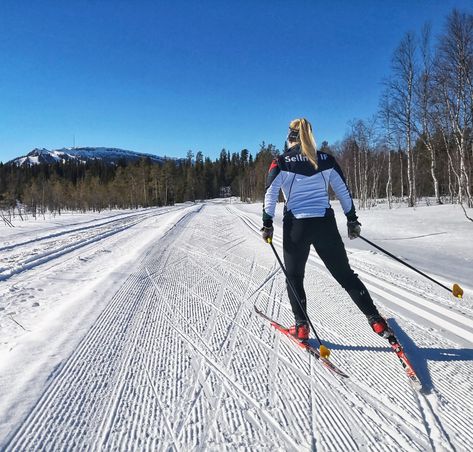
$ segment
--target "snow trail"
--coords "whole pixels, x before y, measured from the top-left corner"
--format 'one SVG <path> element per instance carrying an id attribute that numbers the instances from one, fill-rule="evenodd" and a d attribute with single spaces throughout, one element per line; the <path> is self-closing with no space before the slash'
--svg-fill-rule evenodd
<path id="1" fill-rule="evenodd" d="M 203 207 L 184 212 L 131 266 L 77 345 L 44 384 L 41 393 L 0 444 L 7 451 L 83 449 L 88 450 L 219 450 L 223 448 L 249 450 L 385 451 L 467 450 L 473 431 L 471 373 L 473 369 L 472 348 L 453 341 L 460 333 L 468 343 L 471 321 L 469 315 L 439 307 L 415 292 L 416 279 L 412 279 L 413 290 L 398 286 L 382 272 L 393 276 L 393 267 L 377 268 L 377 274 L 369 271 L 370 261 L 365 262 L 361 276 L 372 286 L 376 301 L 392 322 L 430 393 L 421 395 L 412 390 L 396 358 L 385 341 L 371 332 L 362 314 L 316 259 L 309 260 L 306 273 L 309 314 L 325 343 L 332 349 L 332 360 L 351 375 L 346 381 L 334 376 L 254 313 L 253 304 L 286 326 L 292 321 L 284 280 L 267 245 L 260 239 L 258 221 L 241 206 L 237 209 L 224 203 L 206 203 Z M 23 274 L 12 275 L 0 284 L 14 284 Z M 420 323 L 412 307 L 425 317 Z M 55 257 L 59 265 L 66 256 Z M 69 234 L 70 248 L 76 243 Z M 129 232 L 117 230 L 116 237 Z"/>

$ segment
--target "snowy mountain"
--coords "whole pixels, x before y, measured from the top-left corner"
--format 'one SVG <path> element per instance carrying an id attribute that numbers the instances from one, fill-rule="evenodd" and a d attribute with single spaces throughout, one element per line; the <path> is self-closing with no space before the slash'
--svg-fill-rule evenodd
<path id="1" fill-rule="evenodd" d="M 88 161 L 98 159 L 108 163 L 116 163 L 120 160 L 124 159 L 128 161 L 135 161 L 141 158 L 149 158 L 156 163 L 163 163 L 165 158 L 154 155 L 135 152 L 116 148 L 96 147 L 83 147 L 79 148 L 64 148 L 55 150 L 41 149 L 35 148 L 25 156 L 19 157 L 8 162 L 8 164 L 25 165 L 33 165 L 43 163 L 50 164 L 58 162 L 64 162 L 74 160 L 84 163 Z"/>

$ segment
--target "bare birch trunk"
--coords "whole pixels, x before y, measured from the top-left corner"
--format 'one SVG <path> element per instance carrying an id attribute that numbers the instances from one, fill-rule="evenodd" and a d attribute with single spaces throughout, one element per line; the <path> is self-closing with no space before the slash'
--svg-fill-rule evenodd
<path id="1" fill-rule="evenodd" d="M 401 200 L 404 200 L 404 179 L 403 160 L 403 153 L 401 152 L 399 153 L 400 159 L 400 194 Z"/>
<path id="2" fill-rule="evenodd" d="M 355 185 L 355 189 L 356 197 L 358 200 L 358 208 L 360 208 L 360 197 L 359 184 L 358 169 L 359 161 L 358 163 L 357 153 L 357 149 L 355 149 L 354 156 L 354 171 Z"/>
<path id="3" fill-rule="evenodd" d="M 466 159 L 465 141 L 462 136 L 462 145 L 459 151 L 460 157 L 460 173 L 461 187 L 458 188 L 461 192 L 465 191 L 466 197 L 466 203 L 468 207 L 473 207 L 473 202 L 470 187 L 469 177 L 467 172 Z"/>
<path id="4" fill-rule="evenodd" d="M 367 207 L 368 203 L 368 154 L 367 150 L 364 150 L 363 152 L 364 158 L 363 164 L 364 162 L 363 169 L 363 204 L 365 208 Z"/>
<path id="5" fill-rule="evenodd" d="M 453 204 L 454 200 L 454 190 L 452 180 L 452 172 L 450 160 L 447 165 L 448 171 L 448 183 L 450 199 L 450 203 Z"/>
<path id="6" fill-rule="evenodd" d="M 410 133 L 409 131 L 407 134 L 407 167 L 408 189 L 408 207 L 415 207 L 415 186 L 413 162 L 413 156 L 412 154 Z"/>
<path id="7" fill-rule="evenodd" d="M 388 180 L 386 186 L 386 195 L 389 209 L 393 208 L 392 207 L 392 170 L 391 157 L 391 153 L 389 150 L 388 155 Z"/>
<path id="8" fill-rule="evenodd" d="M 433 183 L 435 200 L 436 204 L 441 204 L 440 194 L 439 189 L 439 184 L 438 179 L 436 174 L 437 168 L 437 164 L 435 151 L 434 147 L 430 144 L 429 143 L 428 148 L 430 151 L 430 163 L 431 175 Z"/>

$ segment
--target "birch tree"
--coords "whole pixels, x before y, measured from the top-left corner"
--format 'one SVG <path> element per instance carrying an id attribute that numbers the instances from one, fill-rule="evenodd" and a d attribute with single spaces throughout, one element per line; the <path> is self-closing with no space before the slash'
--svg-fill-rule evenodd
<path id="1" fill-rule="evenodd" d="M 458 183 L 458 201 L 461 205 L 464 201 L 468 207 L 473 207 L 469 171 L 467 163 L 468 144 L 472 145 L 468 135 L 471 131 L 473 108 L 473 16 L 455 10 L 448 16 L 445 32 L 441 35 L 437 51 L 436 70 L 436 81 L 444 113 L 450 125 L 457 155 L 456 162 L 449 154 L 449 160 Z"/>
<path id="2" fill-rule="evenodd" d="M 435 87 L 433 81 L 433 75 L 430 38 L 430 26 L 426 25 L 422 28 L 420 43 L 421 67 L 415 85 L 415 112 L 417 121 L 413 121 L 413 125 L 417 138 L 424 144 L 430 155 L 430 173 L 432 178 L 435 200 L 437 204 L 441 203 L 440 197 L 439 184 L 437 174 L 437 154 L 434 143 L 435 123 L 434 117 L 435 91 Z"/>
<path id="3" fill-rule="evenodd" d="M 379 114 L 381 121 L 381 125 L 385 132 L 385 137 L 384 142 L 385 150 L 388 154 L 388 166 L 387 179 L 385 189 L 385 191 L 389 209 L 392 209 L 392 163 L 393 135 L 393 131 L 391 107 L 391 103 L 389 93 L 389 85 L 383 93 L 380 102 Z"/>
<path id="4" fill-rule="evenodd" d="M 407 160 L 408 196 L 408 206 L 413 207 L 416 203 L 416 194 L 415 173 L 413 153 L 413 127 L 414 117 L 413 113 L 414 91 L 414 82 L 416 71 L 415 55 L 416 51 L 415 38 L 414 34 L 409 31 L 404 37 L 398 47 L 395 51 L 392 60 L 392 65 L 393 75 L 389 83 L 391 100 L 391 112 L 393 121 L 401 133 L 403 134 L 406 148 Z"/>

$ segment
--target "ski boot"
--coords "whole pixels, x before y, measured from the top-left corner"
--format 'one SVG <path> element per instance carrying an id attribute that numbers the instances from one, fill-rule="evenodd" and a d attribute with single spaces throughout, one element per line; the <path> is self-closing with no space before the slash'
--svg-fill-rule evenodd
<path id="1" fill-rule="evenodd" d="M 385 319 L 377 314 L 373 316 L 368 316 L 368 320 L 373 331 L 382 337 L 389 340 L 389 339 L 394 338 L 394 333 L 388 325 Z"/>
<path id="2" fill-rule="evenodd" d="M 308 323 L 304 322 L 302 323 L 297 323 L 289 328 L 288 330 L 289 334 L 302 341 L 305 341 L 309 339 L 309 327 Z"/>

